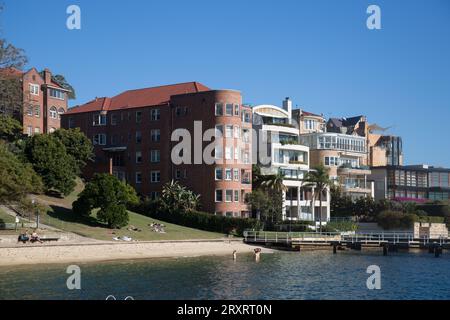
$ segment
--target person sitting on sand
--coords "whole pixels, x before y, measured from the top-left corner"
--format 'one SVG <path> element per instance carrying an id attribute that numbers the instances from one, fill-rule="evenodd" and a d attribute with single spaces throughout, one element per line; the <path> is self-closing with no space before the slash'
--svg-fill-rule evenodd
<path id="1" fill-rule="evenodd" d="M 38 235 L 36 231 L 34 231 L 31 236 L 31 242 L 36 242 L 36 241 L 40 243 L 44 243 L 43 242 Z"/>
<path id="2" fill-rule="evenodd" d="M 18 242 L 23 242 L 25 244 L 28 240 L 29 242 L 30 238 L 28 234 L 28 230 L 26 230 L 25 233 L 20 234 L 18 238 Z"/>

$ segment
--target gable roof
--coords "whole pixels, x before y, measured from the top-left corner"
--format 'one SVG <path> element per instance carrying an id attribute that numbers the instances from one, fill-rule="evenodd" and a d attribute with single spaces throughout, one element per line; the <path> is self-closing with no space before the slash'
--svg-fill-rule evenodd
<path id="1" fill-rule="evenodd" d="M 182 94 L 193 93 L 212 90 L 211 89 L 198 82 L 186 82 L 188 83 L 183 83 L 153 87 L 141 89 L 129 90 L 119 94 L 111 98 L 105 97 L 101 98 L 97 98 L 85 104 L 71 108 L 65 114 L 73 114 L 86 112 L 99 111 L 106 110 L 104 111 L 134 108 L 167 104 L 170 100 L 170 96 Z"/>

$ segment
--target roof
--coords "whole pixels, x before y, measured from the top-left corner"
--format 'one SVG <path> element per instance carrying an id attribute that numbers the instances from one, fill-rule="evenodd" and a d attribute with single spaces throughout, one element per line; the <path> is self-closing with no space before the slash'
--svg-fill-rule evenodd
<path id="1" fill-rule="evenodd" d="M 6 68 L 1 68 L 0 70 L 0 74 L 4 76 L 11 77 L 19 77 L 23 76 L 24 72 L 14 67 L 10 67 Z"/>
<path id="2" fill-rule="evenodd" d="M 354 126 L 365 116 L 359 115 L 361 116 L 357 116 L 348 118 L 330 118 L 329 121 L 330 122 L 336 127 L 343 127 Z"/>
<path id="3" fill-rule="evenodd" d="M 86 112 L 99 111 L 105 110 L 105 111 L 143 107 L 167 104 L 170 100 L 170 97 L 175 95 L 202 92 L 211 90 L 211 89 L 198 82 L 186 82 L 188 83 L 183 83 L 140 89 L 126 91 L 111 98 L 105 97 L 101 98 L 97 98 L 85 104 L 78 106 L 69 109 L 66 114 L 73 114 Z"/>
<path id="4" fill-rule="evenodd" d="M 322 117 L 322 115 L 315 114 L 307 111 L 303 111 L 302 109 L 302 115 L 309 116 Z"/>

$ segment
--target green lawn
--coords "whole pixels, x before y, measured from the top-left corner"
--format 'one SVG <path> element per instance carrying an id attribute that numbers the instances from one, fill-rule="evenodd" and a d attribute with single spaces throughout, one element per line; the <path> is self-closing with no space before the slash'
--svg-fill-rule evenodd
<path id="1" fill-rule="evenodd" d="M 1 209 L 0 210 L 0 223 L 13 223 L 15 222 L 15 218 L 13 216 L 9 215 L 6 213 Z"/>
<path id="2" fill-rule="evenodd" d="M 78 194 L 83 190 L 84 185 L 80 179 L 78 179 L 75 191 L 65 198 L 60 198 L 47 195 L 40 195 L 36 197 L 38 201 L 48 207 L 48 212 L 39 219 L 41 223 L 90 238 L 102 240 L 112 240 L 113 237 L 120 236 L 127 236 L 137 240 L 145 241 L 160 240 L 177 240 L 200 239 L 215 239 L 224 237 L 225 235 L 181 226 L 150 218 L 133 212 L 129 212 L 130 217 L 129 226 L 133 226 L 143 231 L 129 231 L 126 227 L 120 230 L 112 230 L 107 228 L 105 224 L 98 222 L 94 214 L 88 218 L 75 215 L 71 210 L 73 201 L 77 199 Z M 158 233 L 151 231 L 149 224 L 158 223 L 165 225 L 165 234 Z"/>
<path id="3" fill-rule="evenodd" d="M 103 224 L 98 222 L 94 216 L 87 218 L 78 216 L 74 214 L 69 209 L 53 206 L 41 219 L 42 223 L 46 224 L 87 237 L 102 240 L 112 240 L 113 237 L 120 236 L 127 236 L 137 240 L 145 241 L 160 240 L 176 240 L 199 239 L 215 239 L 224 237 L 224 235 L 181 226 L 150 218 L 133 212 L 129 212 L 130 217 L 129 226 L 133 226 L 143 231 L 129 231 L 126 227 L 119 230 L 113 230 L 109 229 Z M 150 223 L 159 223 L 165 225 L 165 234 L 163 234 L 151 231 Z"/>

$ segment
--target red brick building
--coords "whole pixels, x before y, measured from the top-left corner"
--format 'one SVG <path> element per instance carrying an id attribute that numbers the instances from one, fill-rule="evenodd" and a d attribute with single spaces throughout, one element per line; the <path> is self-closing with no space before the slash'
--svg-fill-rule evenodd
<path id="1" fill-rule="evenodd" d="M 67 94 L 69 91 L 65 89 L 56 82 L 52 80 L 52 74 L 48 68 L 39 73 L 34 67 L 28 71 L 24 72 L 14 68 L 10 68 L 1 70 L 2 76 L 15 77 L 19 77 L 22 87 L 22 93 L 23 109 L 21 114 L 16 114 L 15 117 L 19 119 L 23 126 L 24 133 L 30 135 L 37 133 L 48 133 L 60 128 L 60 116 L 66 112 L 68 105 L 67 101 L 68 99 Z"/>
<path id="2" fill-rule="evenodd" d="M 79 127 L 93 142 L 95 149 L 95 163 L 88 165 L 84 174 L 89 178 L 94 172 L 108 172 L 130 183 L 139 193 L 153 198 L 158 197 L 164 184 L 172 180 L 176 180 L 201 196 L 202 210 L 213 213 L 230 216 L 246 217 L 250 214 L 244 201 L 246 193 L 251 192 L 251 108 L 243 106 L 240 92 L 232 90 L 212 90 L 197 82 L 185 83 L 127 91 L 111 98 L 97 98 L 85 104 L 71 108 L 62 117 L 62 127 L 67 128 Z M 174 163 L 171 156 L 173 148 L 180 142 L 171 140 L 171 136 L 175 129 L 187 130 L 190 134 L 191 154 L 178 154 L 189 160 L 179 164 Z M 223 146 L 214 149 L 212 153 L 215 158 L 222 158 L 222 164 L 205 162 L 201 155 L 214 138 L 203 142 L 202 136 L 208 129 L 224 133 Z M 201 128 L 193 128 L 196 122 Z M 201 138 L 201 143 L 193 144 Z"/>

